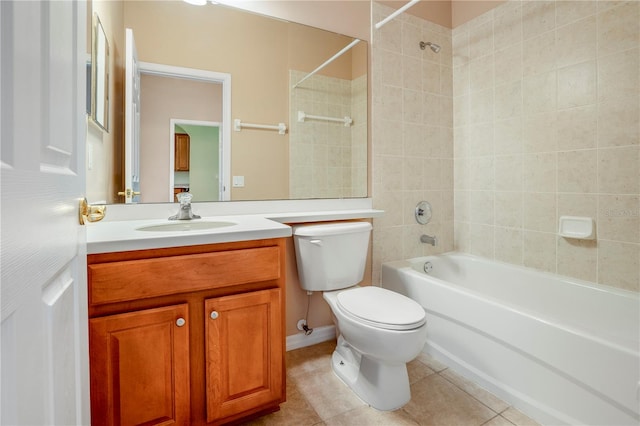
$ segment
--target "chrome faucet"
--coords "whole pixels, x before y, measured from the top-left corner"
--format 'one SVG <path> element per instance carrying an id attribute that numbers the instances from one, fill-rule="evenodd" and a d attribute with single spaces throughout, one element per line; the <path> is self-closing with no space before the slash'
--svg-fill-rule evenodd
<path id="1" fill-rule="evenodd" d="M 431 236 L 424 234 L 420 237 L 421 244 L 422 243 L 430 244 L 435 247 L 437 244 L 437 237 L 435 236 Z"/>
<path id="2" fill-rule="evenodd" d="M 193 195 L 188 192 L 182 192 L 177 194 L 177 196 L 180 206 L 178 213 L 168 218 L 168 220 L 185 220 L 200 219 L 201 216 L 193 214 L 191 207 L 191 200 Z"/>

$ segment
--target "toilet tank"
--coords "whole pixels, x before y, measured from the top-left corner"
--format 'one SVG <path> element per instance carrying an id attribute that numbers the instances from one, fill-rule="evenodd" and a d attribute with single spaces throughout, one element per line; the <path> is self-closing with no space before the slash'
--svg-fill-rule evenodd
<path id="1" fill-rule="evenodd" d="M 349 287 L 357 284 L 363 280 L 372 226 L 367 222 L 347 222 L 340 223 L 313 225 L 301 225 L 293 227 L 294 242 L 299 280 L 302 288 L 309 291 L 331 291 Z"/>

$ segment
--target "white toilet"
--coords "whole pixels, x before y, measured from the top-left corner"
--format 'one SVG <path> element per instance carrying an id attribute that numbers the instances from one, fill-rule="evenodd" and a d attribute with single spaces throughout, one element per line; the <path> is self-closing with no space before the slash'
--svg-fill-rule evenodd
<path id="1" fill-rule="evenodd" d="M 410 400 L 410 390 L 406 364 L 420 353 L 426 341 L 426 322 L 424 309 L 416 302 L 400 294 L 375 286 L 357 286 L 363 279 L 372 224 L 366 222 L 347 222 L 332 224 L 295 226 L 293 230 L 299 279 L 303 290 L 321 292 L 331 308 L 338 338 L 338 344 L 332 356 L 333 371 L 365 402 L 378 410 L 392 410 L 400 408 Z"/>

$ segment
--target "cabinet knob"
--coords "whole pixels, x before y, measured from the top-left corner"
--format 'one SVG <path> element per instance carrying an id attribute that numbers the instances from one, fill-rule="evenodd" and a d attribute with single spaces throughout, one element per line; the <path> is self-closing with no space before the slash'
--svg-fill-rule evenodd
<path id="1" fill-rule="evenodd" d="M 176 321 L 176 325 L 179 327 L 181 327 L 185 325 L 186 324 L 186 320 L 183 318 L 178 318 Z"/>
<path id="2" fill-rule="evenodd" d="M 215 320 L 216 319 L 217 319 L 219 315 L 217 311 L 212 311 L 210 314 L 210 318 Z"/>

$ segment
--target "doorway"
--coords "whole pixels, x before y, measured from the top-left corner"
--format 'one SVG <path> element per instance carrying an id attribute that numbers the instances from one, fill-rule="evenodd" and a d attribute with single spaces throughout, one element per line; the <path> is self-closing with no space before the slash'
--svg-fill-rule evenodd
<path id="1" fill-rule="evenodd" d="M 173 119 L 170 122 L 170 152 L 175 154 L 170 161 L 169 174 L 169 193 L 174 202 L 176 192 L 188 191 L 193 194 L 192 202 L 205 201 L 220 201 L 224 194 L 223 184 L 220 178 L 220 171 L 222 167 L 222 153 L 220 141 L 221 124 L 217 122 Z M 177 167 L 178 162 L 176 158 L 182 150 L 186 150 L 182 155 L 186 155 L 187 159 L 181 167 Z M 184 136 L 183 140 L 187 141 L 186 147 L 177 145 L 180 139 L 175 135 Z"/>

